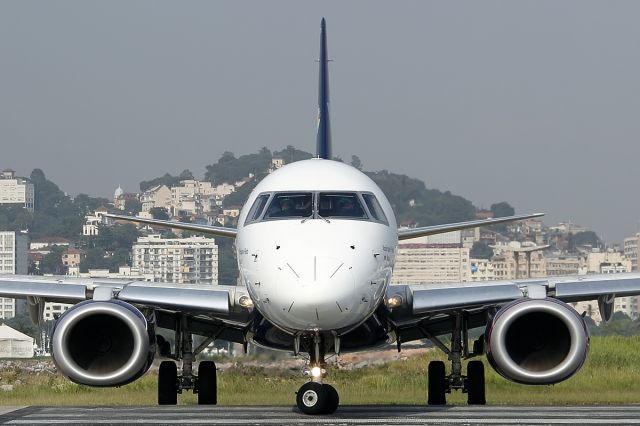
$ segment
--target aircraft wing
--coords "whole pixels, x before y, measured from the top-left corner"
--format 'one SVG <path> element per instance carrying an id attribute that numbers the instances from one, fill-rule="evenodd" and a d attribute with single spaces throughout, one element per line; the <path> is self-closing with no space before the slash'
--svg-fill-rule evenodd
<path id="1" fill-rule="evenodd" d="M 402 228 L 398 230 L 398 239 L 401 240 L 444 233 L 454 231 L 478 227 L 493 225 L 544 216 L 544 213 L 535 213 L 533 214 L 529 214 L 503 217 L 454 223 L 415 228 Z"/>
<path id="2" fill-rule="evenodd" d="M 150 225 L 197 232 L 220 237 L 236 238 L 237 230 L 233 228 L 197 224 L 162 220 L 141 218 L 137 217 L 109 214 L 105 213 L 103 216 L 114 219 Z"/>
<path id="3" fill-rule="evenodd" d="M 76 278 L 64 276 L 53 276 L 47 277 L 23 275 L 0 275 L 0 297 L 26 299 L 32 321 L 37 324 L 42 320 L 42 314 L 45 302 L 53 302 L 73 304 L 88 300 L 102 301 L 115 300 L 127 302 L 142 310 L 146 309 L 154 312 L 160 327 L 171 328 L 176 315 L 185 315 L 197 322 L 202 323 L 203 335 L 210 334 L 211 330 L 229 329 L 236 338 L 224 337 L 227 340 L 243 342 L 241 332 L 248 321 L 249 311 L 241 306 L 239 302 L 242 296 L 248 295 L 244 287 L 230 286 L 193 286 L 168 283 L 150 283 L 141 281 L 87 278 Z"/>
<path id="4" fill-rule="evenodd" d="M 387 295 L 388 305 L 395 304 L 399 305 L 391 309 L 390 319 L 400 331 L 404 342 L 427 337 L 424 332 L 433 335 L 449 333 L 452 326 L 451 315 L 455 312 L 464 312 L 468 319 L 470 328 L 485 326 L 490 317 L 503 305 L 517 299 L 526 298 L 536 299 L 553 298 L 568 303 L 608 298 L 611 302 L 610 296 L 620 297 L 640 295 L 640 273 L 621 273 L 617 274 L 601 274 L 574 276 L 537 278 L 507 281 L 481 282 L 446 284 L 393 285 L 388 288 Z"/>

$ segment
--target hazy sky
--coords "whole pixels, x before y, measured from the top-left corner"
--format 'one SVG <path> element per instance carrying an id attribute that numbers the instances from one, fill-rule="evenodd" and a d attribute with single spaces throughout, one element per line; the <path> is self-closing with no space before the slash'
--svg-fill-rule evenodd
<path id="1" fill-rule="evenodd" d="M 327 19 L 330 65 L 334 153 L 346 159 L 357 153 L 368 170 L 386 169 L 423 179 L 428 186 L 463 195 L 482 207 L 506 199 L 520 212 L 546 211 L 546 223 L 570 220 L 593 229 L 611 243 L 637 231 L 640 218 L 639 176 L 640 94 L 640 2 L 541 1 L 395 2 L 353 1 L 188 1 L 60 1 L 0 1 L 0 168 L 11 167 L 26 176 L 37 166 L 69 193 L 111 196 L 118 184 L 133 192 L 141 180 L 189 168 L 199 177 L 225 151 L 250 154 L 265 146 L 275 151 L 289 144 L 312 152 L 315 144 L 319 22 L 324 15 Z"/>

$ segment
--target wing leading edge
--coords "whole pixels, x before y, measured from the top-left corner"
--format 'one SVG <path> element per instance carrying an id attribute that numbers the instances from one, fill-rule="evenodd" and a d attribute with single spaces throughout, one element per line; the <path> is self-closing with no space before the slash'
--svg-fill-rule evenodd
<path id="1" fill-rule="evenodd" d="M 544 216 L 544 213 L 536 213 L 532 214 L 528 214 L 488 219 L 446 224 L 415 228 L 403 228 L 398 230 L 398 239 L 403 240 L 418 237 L 433 235 L 471 228 L 480 227 L 516 221 Z"/>
<path id="2" fill-rule="evenodd" d="M 164 227 L 202 233 L 215 236 L 222 237 L 235 238 L 237 234 L 237 229 L 232 228 L 206 225 L 169 221 L 153 219 L 147 219 L 143 218 L 119 215 L 105 213 L 104 216 L 113 219 Z"/>

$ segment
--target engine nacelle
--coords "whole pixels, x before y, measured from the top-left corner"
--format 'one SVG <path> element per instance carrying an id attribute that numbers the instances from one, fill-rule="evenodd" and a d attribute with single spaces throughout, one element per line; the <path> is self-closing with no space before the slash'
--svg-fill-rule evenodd
<path id="1" fill-rule="evenodd" d="M 87 301 L 78 304 L 66 311 L 57 321 L 52 334 L 52 351 L 53 359 L 58 369 L 76 383 L 100 387 L 124 385 L 138 378 L 148 370 L 154 358 L 155 338 L 153 327 L 149 326 L 143 314 L 132 305 L 118 301 Z"/>
<path id="2" fill-rule="evenodd" d="M 567 379 L 580 369 L 587 357 L 589 345 L 589 334 L 582 317 L 568 305 L 555 299 L 518 299 L 499 310 L 487 327 L 485 335 L 488 360 L 497 372 L 507 379 L 524 384 L 553 384 Z"/>

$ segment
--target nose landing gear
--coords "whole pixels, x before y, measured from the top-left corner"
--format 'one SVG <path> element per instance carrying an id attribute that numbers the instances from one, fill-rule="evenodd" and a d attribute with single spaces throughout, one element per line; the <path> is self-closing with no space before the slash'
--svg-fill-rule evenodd
<path id="1" fill-rule="evenodd" d="M 326 374 L 326 363 L 324 357 L 324 350 L 321 340 L 319 336 L 315 336 L 313 340 L 313 349 L 309 352 L 310 357 L 309 368 L 304 371 L 305 375 L 311 377 L 310 381 L 302 385 L 298 391 L 296 397 L 296 403 L 299 410 L 305 414 L 317 415 L 320 414 L 333 414 L 337 409 L 339 405 L 339 395 L 335 388 L 331 385 L 322 383 L 322 379 Z"/>

